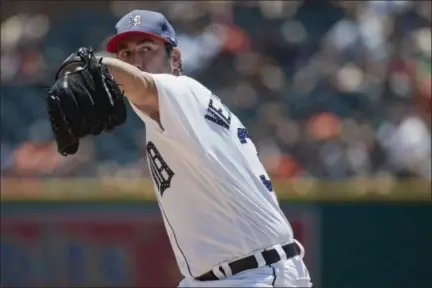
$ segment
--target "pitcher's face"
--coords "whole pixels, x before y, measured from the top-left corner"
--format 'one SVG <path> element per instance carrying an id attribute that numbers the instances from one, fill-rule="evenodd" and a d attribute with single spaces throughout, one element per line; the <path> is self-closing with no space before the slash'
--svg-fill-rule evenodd
<path id="1" fill-rule="evenodd" d="M 117 58 L 134 66 L 143 71 L 156 74 L 163 73 L 172 73 L 170 55 L 167 54 L 165 44 L 162 40 L 143 35 L 131 35 L 124 38 L 119 44 L 117 55 Z"/>

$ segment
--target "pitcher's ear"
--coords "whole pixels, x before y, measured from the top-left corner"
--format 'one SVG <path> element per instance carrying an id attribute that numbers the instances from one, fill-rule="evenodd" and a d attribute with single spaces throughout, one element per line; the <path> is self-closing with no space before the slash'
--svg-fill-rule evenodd
<path id="1" fill-rule="evenodd" d="M 175 75 L 180 75 L 182 72 L 182 68 L 181 53 L 179 49 L 174 47 L 171 53 L 171 64 L 172 70 Z"/>

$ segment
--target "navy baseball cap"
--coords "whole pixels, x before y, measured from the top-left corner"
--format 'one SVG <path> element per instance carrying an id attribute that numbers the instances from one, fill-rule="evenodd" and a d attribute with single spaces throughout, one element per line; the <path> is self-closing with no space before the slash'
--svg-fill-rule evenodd
<path id="1" fill-rule="evenodd" d="M 163 14 L 156 12 L 145 10 L 133 10 L 118 21 L 116 25 L 117 34 L 110 38 L 107 43 L 106 48 L 107 52 L 116 53 L 118 49 L 119 42 L 126 36 L 133 34 L 145 35 L 154 38 L 159 39 L 177 48 L 177 43 L 175 31 Z"/>

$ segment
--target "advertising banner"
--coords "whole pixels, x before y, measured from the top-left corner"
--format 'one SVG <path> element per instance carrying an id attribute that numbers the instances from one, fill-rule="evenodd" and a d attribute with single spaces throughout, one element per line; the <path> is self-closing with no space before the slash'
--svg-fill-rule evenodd
<path id="1" fill-rule="evenodd" d="M 143 212 L 125 213 L 123 209 L 104 209 L 104 211 L 91 211 L 91 205 L 87 212 L 79 208 L 78 204 L 69 206 L 66 212 L 50 211 L 49 206 L 44 212 L 24 211 L 15 210 L 10 213 L 3 213 L 1 226 L 2 280 L 3 285 L 20 285 L 87 286 L 133 286 L 137 287 L 148 286 L 172 286 L 180 279 L 174 258 L 159 214 L 155 212 Z"/>
<path id="2" fill-rule="evenodd" d="M 181 279 L 157 205 L 152 203 L 138 205 L 130 203 L 122 204 L 104 203 L 49 204 L 33 203 L 22 206 L 3 204 L 1 228 L 1 285 L 8 286 L 43 285 L 60 287 L 71 286 L 97 286 L 112 287 L 116 286 L 139 287 L 175 287 Z M 284 208 L 293 226 L 297 239 L 303 243 L 306 249 L 306 261 L 316 275 L 318 253 L 316 244 L 318 239 L 315 214 L 310 209 L 285 206 Z"/>

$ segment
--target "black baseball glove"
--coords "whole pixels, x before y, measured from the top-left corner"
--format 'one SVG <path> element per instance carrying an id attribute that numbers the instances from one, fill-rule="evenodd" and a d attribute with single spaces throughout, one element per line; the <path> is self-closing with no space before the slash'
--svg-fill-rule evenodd
<path id="1" fill-rule="evenodd" d="M 94 54 L 91 48 L 81 48 L 65 60 L 57 71 L 55 78 L 55 83 L 47 90 L 46 103 L 53 133 L 57 142 L 58 152 L 64 156 L 76 154 L 79 146 L 79 139 L 89 135 L 98 135 L 104 131 L 109 132 L 126 121 L 126 110 L 123 93 L 109 72 L 107 67 L 102 62 L 102 58 L 98 59 Z"/>

